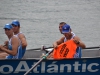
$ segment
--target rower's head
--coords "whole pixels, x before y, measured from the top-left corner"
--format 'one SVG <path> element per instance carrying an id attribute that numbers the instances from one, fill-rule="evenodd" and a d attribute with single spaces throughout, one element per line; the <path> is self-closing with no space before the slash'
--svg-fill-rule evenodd
<path id="1" fill-rule="evenodd" d="M 60 24 L 59 22 L 59 30 L 62 35 L 62 26 L 66 24 L 65 22 L 61 22 Z"/>
<path id="2" fill-rule="evenodd" d="M 64 34 L 67 39 L 68 37 L 68 39 L 72 36 L 71 31 L 70 25 L 66 24 L 63 26 L 62 27 L 62 34 Z"/>
<path id="3" fill-rule="evenodd" d="M 9 35 L 13 34 L 13 28 L 11 24 L 5 24 L 4 28 L 3 29 L 5 30 L 5 34 L 9 36 Z"/>
<path id="4" fill-rule="evenodd" d="M 17 20 L 13 20 L 11 24 L 12 24 L 13 28 L 15 26 L 16 28 L 16 26 L 20 27 L 20 22 Z"/>
<path id="5" fill-rule="evenodd" d="M 17 20 L 13 20 L 11 24 L 13 26 L 13 30 L 14 34 L 18 34 L 20 30 L 20 22 Z"/>
<path id="6" fill-rule="evenodd" d="M 71 28 L 70 29 L 70 25 L 66 24 L 62 26 L 62 33 L 64 34 L 65 33 L 69 33 Z"/>

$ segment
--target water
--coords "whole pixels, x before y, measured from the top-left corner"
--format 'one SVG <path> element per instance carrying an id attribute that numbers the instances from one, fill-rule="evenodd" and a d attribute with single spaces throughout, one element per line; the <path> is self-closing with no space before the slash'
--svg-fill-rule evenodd
<path id="1" fill-rule="evenodd" d="M 62 36 L 59 31 L 58 28 L 59 23 L 63 21 L 71 25 L 71 27 L 74 33 L 81 38 L 81 40 L 85 43 L 87 47 L 95 46 L 99 46 L 100 44 L 100 0 L 0 0 L 0 44 L 3 44 L 4 41 L 8 39 L 4 33 L 3 27 L 6 23 L 10 23 L 12 20 L 17 19 L 20 21 L 21 25 L 21 31 L 25 34 L 27 39 L 28 45 L 27 49 L 38 48 L 42 46 L 40 45 L 51 46 L 53 45 L 51 44 Z"/>

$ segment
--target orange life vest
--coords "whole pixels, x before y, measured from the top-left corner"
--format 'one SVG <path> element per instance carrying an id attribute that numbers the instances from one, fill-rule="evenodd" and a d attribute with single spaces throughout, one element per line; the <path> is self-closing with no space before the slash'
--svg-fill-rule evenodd
<path id="1" fill-rule="evenodd" d="M 74 58 L 74 54 L 76 53 L 77 46 L 74 42 L 73 40 L 69 40 L 61 44 L 56 48 L 58 49 L 54 49 L 53 54 L 53 58 L 56 59 L 69 58 Z"/>

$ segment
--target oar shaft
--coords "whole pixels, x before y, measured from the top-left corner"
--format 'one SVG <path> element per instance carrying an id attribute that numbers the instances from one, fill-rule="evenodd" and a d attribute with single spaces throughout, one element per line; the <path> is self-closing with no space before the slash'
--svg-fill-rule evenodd
<path id="1" fill-rule="evenodd" d="M 29 69 L 24 75 L 27 75 L 29 73 L 31 73 L 29 72 L 33 69 L 40 63 L 45 59 L 46 59 L 49 54 L 53 52 L 53 49 L 50 51 L 44 56 L 33 66 L 31 66 L 33 67 Z"/>
<path id="2" fill-rule="evenodd" d="M 41 58 L 38 62 L 27 71 L 24 75 L 26 75 L 31 72 L 31 70 L 35 68 L 38 64 L 42 62 L 44 58 Z"/>

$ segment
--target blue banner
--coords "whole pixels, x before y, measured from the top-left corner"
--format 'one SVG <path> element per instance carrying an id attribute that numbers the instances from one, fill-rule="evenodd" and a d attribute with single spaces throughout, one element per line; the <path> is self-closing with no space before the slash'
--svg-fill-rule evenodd
<path id="1" fill-rule="evenodd" d="M 61 75 L 61 74 L 66 75 L 64 74 L 69 75 L 75 75 L 73 74 L 80 75 L 100 75 L 100 58 L 84 58 L 80 59 L 71 59 L 55 60 L 45 60 L 41 62 L 38 66 L 31 71 L 28 75 L 41 75 L 39 74 L 48 75 L 54 74 L 56 75 L 60 74 Z M 26 71 L 28 71 L 33 65 L 39 61 L 40 60 L 32 59 L 23 59 L 21 60 L 0 60 L 0 75 L 5 75 L 3 74 L 7 75 L 5 74 L 10 75 L 24 75 Z"/>

